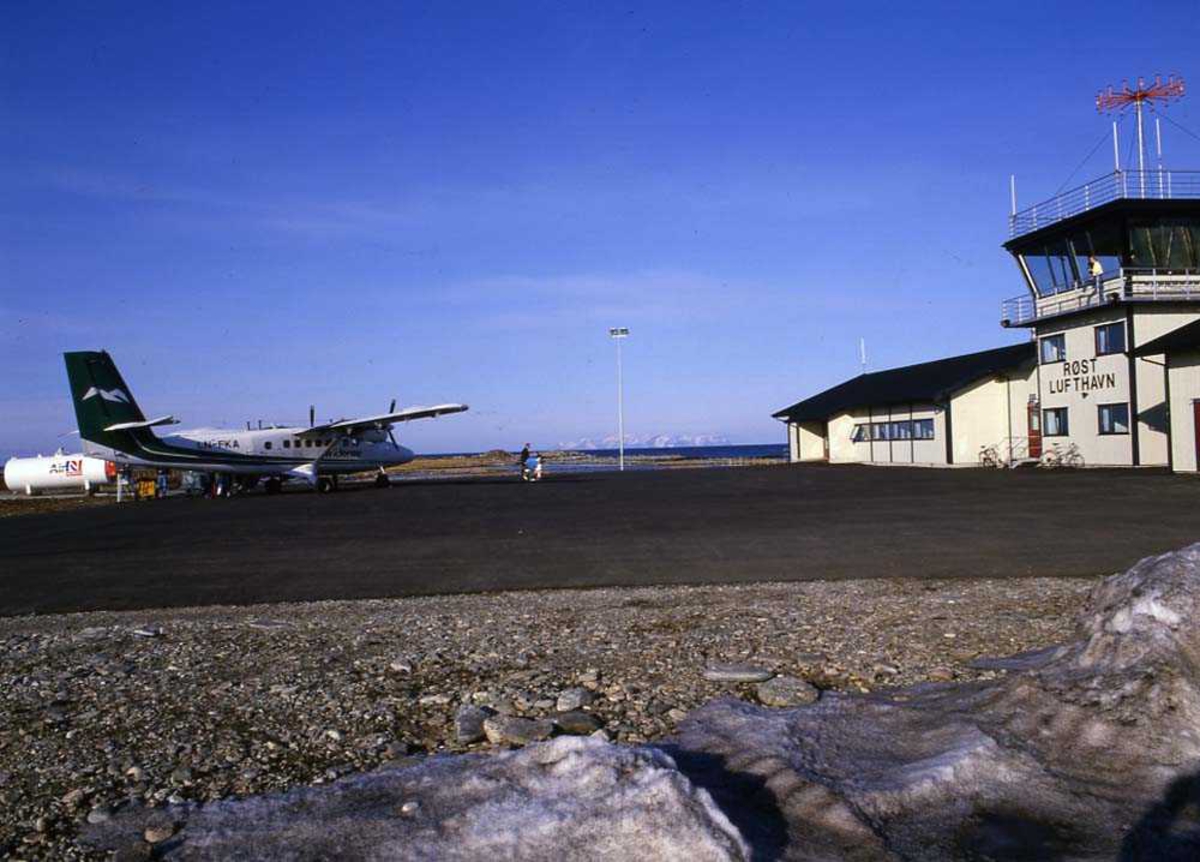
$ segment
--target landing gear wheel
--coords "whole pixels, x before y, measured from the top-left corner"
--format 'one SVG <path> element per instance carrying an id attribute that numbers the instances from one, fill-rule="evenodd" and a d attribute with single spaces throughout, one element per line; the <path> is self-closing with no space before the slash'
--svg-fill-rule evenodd
<path id="1" fill-rule="evenodd" d="M 336 489 L 336 483 L 332 477 L 319 477 L 317 484 L 317 490 L 321 493 L 330 493 Z"/>
<path id="2" fill-rule="evenodd" d="M 375 477 L 374 484 L 376 488 L 386 488 L 390 487 L 390 480 L 386 473 L 381 472 Z"/>
<path id="3" fill-rule="evenodd" d="M 282 481 L 277 478 L 270 478 L 265 483 L 265 492 L 272 495 L 280 493 L 282 489 Z"/>

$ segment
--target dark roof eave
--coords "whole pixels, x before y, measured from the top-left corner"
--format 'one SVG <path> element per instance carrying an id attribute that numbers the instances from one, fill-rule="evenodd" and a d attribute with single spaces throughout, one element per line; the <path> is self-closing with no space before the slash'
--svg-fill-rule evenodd
<path id="1" fill-rule="evenodd" d="M 773 418 L 794 422 L 819 422 L 839 413 L 872 407 L 892 407 L 911 404 L 944 404 L 953 393 L 987 377 L 1033 363 L 1035 359 L 1035 348 L 1032 341 L 999 348 L 862 375 L 839 384 L 772 414 Z"/>
<path id="2" fill-rule="evenodd" d="M 1134 215 L 1157 211 L 1174 215 L 1183 212 L 1200 212 L 1200 200 L 1193 198 L 1139 198 L 1127 197 L 1113 200 L 1076 214 L 1049 223 L 1043 227 L 1010 238 L 1002 247 L 1013 254 L 1018 248 L 1028 243 L 1036 243 L 1052 237 L 1056 237 L 1094 219 L 1116 214 Z"/>
<path id="3" fill-rule="evenodd" d="M 1200 350 L 1200 319 L 1177 328 L 1142 345 L 1133 351 L 1135 356 L 1148 356 L 1188 350 Z"/>

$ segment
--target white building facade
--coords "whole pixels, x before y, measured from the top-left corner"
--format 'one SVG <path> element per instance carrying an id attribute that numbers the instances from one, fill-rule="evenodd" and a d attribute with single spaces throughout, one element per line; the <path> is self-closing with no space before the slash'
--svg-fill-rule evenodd
<path id="1" fill-rule="evenodd" d="M 1004 245 L 1018 265 L 1027 293 L 1002 303 L 1002 327 L 1028 331 L 1027 343 L 857 377 L 773 414 L 787 425 L 791 461 L 959 466 L 1053 459 L 1072 466 L 1169 467 L 1178 471 L 1197 471 L 1200 460 L 1200 172 L 1120 171 L 1011 216 L 1011 239 Z"/>
<path id="2" fill-rule="evenodd" d="M 1013 254 L 1026 284 L 1027 294 L 1002 304 L 1002 326 L 1028 328 L 1038 344 L 1037 395 L 1044 447 L 1067 453 L 1086 466 L 1174 466 L 1172 437 L 1192 437 L 1192 417 L 1169 402 L 1165 353 L 1145 351 L 1147 345 L 1200 319 L 1200 199 L 1159 197 L 1158 171 L 1144 178 L 1125 172 L 1102 180 L 1087 194 L 1105 202 L 1083 207 L 1074 191 L 1013 216 L 1013 237 L 1004 247 Z M 1042 211 L 1065 214 L 1050 220 L 1032 215 L 1039 207 Z M 1182 181 L 1174 177 L 1161 190 L 1175 189 Z M 1180 184 L 1178 193 L 1185 196 L 1191 187 Z"/>
<path id="3" fill-rule="evenodd" d="M 1030 342 L 859 376 L 773 414 L 787 425 L 790 457 L 793 462 L 867 463 L 932 466 L 977 465 L 984 450 L 1005 461 L 1027 457 L 1028 404 L 1036 379 L 1035 347 Z"/>

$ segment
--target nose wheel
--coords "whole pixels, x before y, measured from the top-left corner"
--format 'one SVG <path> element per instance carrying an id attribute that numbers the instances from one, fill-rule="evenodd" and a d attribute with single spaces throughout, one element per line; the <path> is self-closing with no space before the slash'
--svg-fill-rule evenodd
<path id="1" fill-rule="evenodd" d="M 387 474 L 381 470 L 377 476 L 375 477 L 374 484 L 376 488 L 387 488 L 391 485 L 390 480 Z"/>
<path id="2" fill-rule="evenodd" d="M 335 478 L 330 476 L 323 476 L 318 479 L 317 486 L 318 493 L 331 493 L 337 489 L 337 483 Z"/>

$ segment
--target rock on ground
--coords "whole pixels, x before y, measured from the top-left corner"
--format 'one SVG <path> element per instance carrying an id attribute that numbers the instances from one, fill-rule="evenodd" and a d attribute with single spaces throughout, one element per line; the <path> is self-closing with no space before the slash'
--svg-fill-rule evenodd
<path id="1" fill-rule="evenodd" d="M 1009 676 L 990 682 L 921 686 L 885 694 L 827 696 L 808 708 L 773 712 L 735 701 L 716 702 L 696 711 L 683 725 L 675 750 L 681 766 L 703 785 L 708 785 L 734 822 L 758 830 L 747 836 L 758 846 L 785 848 L 788 858 L 1011 859 L 1021 858 L 1126 859 L 1200 858 L 1200 543 L 1178 552 L 1144 560 L 1129 571 L 1099 583 L 1077 621 L 1077 640 L 1064 646 L 992 664 L 1011 670 Z"/>
<path id="2" fill-rule="evenodd" d="M 696 788 L 661 750 L 616 746 L 596 740 L 564 737 L 536 747 L 494 756 L 471 755 L 431 759 L 419 766 L 381 771 L 342 780 L 322 789 L 306 789 L 279 796 L 183 807 L 179 812 L 184 828 L 156 847 L 159 858 L 178 860 L 254 859 L 258 860 L 385 859 L 475 860 L 486 858 L 553 860 L 595 858 L 623 859 L 743 860 L 751 854 L 737 831 L 704 790 Z M 130 811 L 96 834 L 97 844 L 118 850 L 140 846 L 146 813 Z"/>
<path id="3" fill-rule="evenodd" d="M 808 704 L 817 700 L 819 696 L 819 690 L 814 686 L 803 680 L 788 676 L 780 676 L 759 684 L 756 688 L 756 696 L 763 705 L 775 707 L 793 707 Z"/>
<path id="4" fill-rule="evenodd" d="M 684 722 L 676 739 L 658 747 L 631 748 L 567 736 L 513 753 L 436 758 L 417 766 L 375 773 L 281 796 L 170 809 L 179 830 L 154 849 L 169 859 L 215 859 L 233 855 L 263 859 L 351 858 L 704 859 L 772 858 L 797 859 L 1200 859 L 1200 549 L 1200 545 L 1146 560 L 1094 588 L 1069 644 L 990 663 L 1009 674 L 989 681 L 931 684 L 863 695 L 827 693 L 815 704 L 777 711 L 727 699 L 701 708 Z M 93 836 L 110 846 L 143 840 L 146 810 L 129 808 L 93 828 Z"/>

